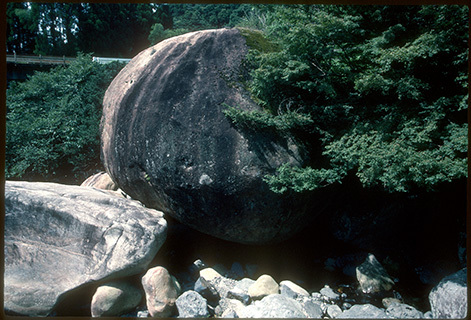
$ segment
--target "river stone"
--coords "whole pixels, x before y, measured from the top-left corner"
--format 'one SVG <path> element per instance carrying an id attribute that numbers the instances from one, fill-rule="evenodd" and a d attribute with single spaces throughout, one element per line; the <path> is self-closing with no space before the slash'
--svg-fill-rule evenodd
<path id="1" fill-rule="evenodd" d="M 185 292 L 177 298 L 176 303 L 177 308 L 179 317 L 184 318 L 205 318 L 210 316 L 208 309 L 207 300 L 198 293 L 192 290 L 190 290 Z"/>
<path id="2" fill-rule="evenodd" d="M 327 285 L 325 285 L 320 291 L 321 296 L 322 294 L 322 300 L 324 300 L 328 302 L 339 300 L 340 296 L 338 293 L 334 292 L 334 290 Z"/>
<path id="3" fill-rule="evenodd" d="M 467 268 L 465 268 L 443 279 L 437 286 L 433 288 L 429 295 L 429 300 L 431 307 L 431 311 L 434 318 L 466 318 L 468 306 L 467 295 Z"/>
<path id="4" fill-rule="evenodd" d="M 102 190 L 50 183 L 39 183 L 7 181 L 5 185 L 5 238 L 4 307 L 7 312 L 33 316 L 44 316 L 49 314 L 58 302 L 72 290 L 86 284 L 98 281 L 107 281 L 117 278 L 137 274 L 145 271 L 166 238 L 167 225 L 161 212 L 143 207 L 138 202 L 113 196 Z"/>
<path id="5" fill-rule="evenodd" d="M 136 308 L 139 304 L 141 302 L 142 296 L 141 290 L 126 282 L 118 281 L 107 283 L 98 287 L 92 299 L 91 306 L 91 313 L 92 317 L 109 316 L 119 316 Z"/>
<path id="6" fill-rule="evenodd" d="M 221 274 L 212 268 L 208 268 L 210 267 L 203 269 L 199 272 L 201 278 L 206 281 L 209 282 L 217 278 L 221 278 L 222 276 Z"/>
<path id="7" fill-rule="evenodd" d="M 364 304 L 362 305 L 353 305 L 350 309 L 346 310 L 341 314 L 341 318 L 356 318 L 365 319 L 369 318 L 376 319 L 388 318 L 384 310 L 374 306 L 375 305 L 368 304 Z"/>
<path id="8" fill-rule="evenodd" d="M 245 307 L 245 306 L 241 301 L 234 299 L 228 298 L 224 298 L 219 300 L 219 304 L 218 305 L 215 309 L 215 313 L 217 317 L 223 318 L 230 317 L 238 317 L 241 312 Z"/>
<path id="9" fill-rule="evenodd" d="M 326 312 L 329 317 L 332 318 L 341 318 L 342 316 L 342 312 L 343 312 L 341 308 L 337 305 L 329 305 Z"/>
<path id="10" fill-rule="evenodd" d="M 180 288 L 175 278 L 163 267 L 158 266 L 148 270 L 141 280 L 146 296 L 146 303 L 149 313 L 153 317 L 169 317 L 175 312 L 175 302 L 180 293 Z"/>
<path id="11" fill-rule="evenodd" d="M 322 318 L 323 314 L 322 302 L 318 301 L 311 297 L 306 296 L 302 296 L 297 299 L 297 300 L 301 305 L 305 314 L 306 314 L 307 318 L 318 318 L 318 319 Z"/>
<path id="12" fill-rule="evenodd" d="M 309 294 L 305 289 L 300 286 L 289 280 L 285 280 L 285 281 L 280 282 L 280 292 L 281 294 L 291 298 L 295 299 L 302 296 L 309 296 Z"/>
<path id="13" fill-rule="evenodd" d="M 250 296 L 243 290 L 239 288 L 235 287 L 231 289 L 230 289 L 227 294 L 227 297 L 231 299 L 235 299 L 241 301 L 244 305 L 248 305 L 250 302 Z"/>
<path id="14" fill-rule="evenodd" d="M 301 304 L 295 300 L 279 294 L 273 294 L 263 298 L 263 299 L 252 304 L 244 308 L 238 315 L 241 318 L 306 318 L 307 316 L 303 311 Z"/>
<path id="15" fill-rule="evenodd" d="M 424 314 L 413 307 L 409 305 L 401 303 L 391 303 L 386 310 L 386 313 L 388 317 L 398 319 L 408 319 L 413 318 L 415 319 L 424 318 Z"/>
<path id="16" fill-rule="evenodd" d="M 361 265 L 357 267 L 356 272 L 357 278 L 359 282 L 361 288 L 364 293 L 374 293 L 382 291 L 387 291 L 392 289 L 394 282 L 373 254 L 369 254 L 365 260 Z"/>
<path id="17" fill-rule="evenodd" d="M 266 175 L 273 174 L 283 164 L 301 167 L 310 161 L 306 151 L 287 135 L 277 135 L 268 129 L 262 132 L 236 127 L 223 112 L 229 106 L 248 111 L 262 111 L 261 107 L 252 101 L 248 92 L 237 82 L 243 72 L 248 50 L 245 37 L 236 29 L 219 29 L 193 32 L 165 40 L 143 51 L 131 60 L 114 79 L 105 94 L 101 124 L 102 160 L 107 172 L 125 193 L 151 207 L 163 211 L 185 224 L 201 232 L 230 241 L 249 244 L 279 242 L 293 235 L 323 210 L 328 202 L 323 190 L 307 193 L 276 193 L 271 191 L 264 179 Z"/>
<path id="18" fill-rule="evenodd" d="M 225 298 L 230 290 L 235 287 L 237 281 L 229 278 L 223 277 L 219 272 L 212 268 L 206 268 L 200 271 L 200 277 L 198 280 L 199 284 L 197 289 L 195 282 L 195 290 L 204 296 L 209 293 L 209 301 L 213 300 L 212 298 L 216 293 L 219 298 Z M 205 292 L 205 288 L 209 290 L 209 292 Z"/>
<path id="19" fill-rule="evenodd" d="M 248 290 L 248 293 L 252 300 L 259 300 L 266 296 L 273 294 L 279 294 L 279 286 L 276 282 L 271 276 L 267 275 L 261 275 L 256 281 L 256 282 L 251 285 Z"/>
<path id="20" fill-rule="evenodd" d="M 218 293 L 216 289 L 210 284 L 210 282 L 205 280 L 201 277 L 199 277 L 194 284 L 194 285 L 193 289 L 198 293 L 204 297 L 211 305 L 216 305 L 220 298 Z"/>
<path id="21" fill-rule="evenodd" d="M 211 287 L 213 287 L 217 292 L 220 298 L 224 298 L 227 297 L 229 291 L 233 288 L 234 288 L 237 282 L 236 280 L 224 277 L 220 277 L 214 279 L 209 282 Z"/>
<path id="22" fill-rule="evenodd" d="M 111 190 L 115 191 L 118 189 L 117 185 L 113 182 L 111 178 L 106 172 L 102 171 L 88 177 L 85 181 L 84 180 L 80 186 L 85 187 L 92 187 L 105 190 Z"/>
<path id="23" fill-rule="evenodd" d="M 236 282 L 235 288 L 240 289 L 244 292 L 248 294 L 248 291 L 251 285 L 253 285 L 255 282 L 255 280 L 248 278 L 244 278 Z"/>

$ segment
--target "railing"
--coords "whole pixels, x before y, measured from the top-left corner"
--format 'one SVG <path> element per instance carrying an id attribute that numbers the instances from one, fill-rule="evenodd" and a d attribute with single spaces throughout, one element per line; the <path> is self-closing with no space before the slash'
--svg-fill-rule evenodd
<path id="1" fill-rule="evenodd" d="M 128 63 L 132 59 L 120 58 L 113 58 L 97 57 L 93 57 L 93 61 L 97 62 L 101 64 L 106 64 L 115 61 Z"/>
<path id="2" fill-rule="evenodd" d="M 38 55 L 40 56 L 26 55 L 19 55 L 15 54 L 6 56 L 7 63 L 24 64 L 29 64 L 52 65 L 64 65 L 68 64 L 77 59 L 73 57 L 69 57 L 61 56 L 63 57 L 53 56 L 46 56 Z M 102 64 L 111 63 L 109 62 L 116 61 L 128 63 L 132 59 L 118 58 L 92 57 L 93 61 Z"/>
<path id="3" fill-rule="evenodd" d="M 51 56 L 46 56 L 38 55 L 40 56 L 24 55 L 20 55 L 14 54 L 12 55 L 7 55 L 6 57 L 7 63 L 24 64 L 29 64 L 52 65 L 58 65 L 63 64 L 61 65 L 69 64 L 77 58 L 61 56 L 63 57 Z"/>

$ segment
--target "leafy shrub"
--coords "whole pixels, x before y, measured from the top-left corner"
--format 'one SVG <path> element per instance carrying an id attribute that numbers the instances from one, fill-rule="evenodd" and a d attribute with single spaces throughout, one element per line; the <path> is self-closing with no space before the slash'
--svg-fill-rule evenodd
<path id="1" fill-rule="evenodd" d="M 189 32 L 189 30 L 183 28 L 173 29 L 164 29 L 163 25 L 159 23 L 155 23 L 151 28 L 150 35 L 149 33 L 148 39 L 152 45 L 156 44 L 166 39 L 176 36 L 184 34 Z"/>
<path id="2" fill-rule="evenodd" d="M 314 6 L 293 5 L 262 7 L 262 11 L 252 13 L 251 18 L 277 50 L 251 50 L 248 59 L 252 68 L 246 85 L 265 111 L 259 113 L 230 110 L 226 113 L 231 120 L 246 126 L 263 129 L 267 127 L 283 130 L 293 125 L 294 118 L 297 125 L 321 136 L 321 145 L 313 144 L 312 154 L 320 154 L 322 158 L 313 160 L 310 166 L 303 168 L 280 167 L 277 174 L 265 178 L 275 192 L 283 192 L 290 189 L 299 192 L 341 182 L 346 175 L 353 174 L 367 187 L 377 186 L 391 192 L 407 192 L 417 188 L 432 190 L 439 184 L 467 177 L 467 78 L 468 31 L 467 26 L 468 8 L 464 6 Z"/>
<path id="3" fill-rule="evenodd" d="M 13 83 L 7 91 L 6 138 L 6 179 L 34 179 L 77 183 L 91 172 L 101 167 L 100 156 L 99 124 L 101 116 L 101 108 L 104 92 L 113 78 L 123 66 L 120 62 L 103 65 L 93 62 L 90 55 L 79 55 L 77 59 L 66 67 L 61 66 L 53 69 L 49 72 L 37 72 L 23 83 Z"/>

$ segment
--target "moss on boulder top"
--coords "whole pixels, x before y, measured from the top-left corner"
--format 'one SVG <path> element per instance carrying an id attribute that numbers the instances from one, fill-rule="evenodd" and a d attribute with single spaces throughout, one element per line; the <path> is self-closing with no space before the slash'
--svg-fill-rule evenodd
<path id="1" fill-rule="evenodd" d="M 240 31 L 240 33 L 246 40 L 247 46 L 251 49 L 257 50 L 263 53 L 273 52 L 275 51 L 279 51 L 279 47 L 274 43 L 266 38 L 262 31 L 246 28 L 240 27 L 236 29 Z"/>

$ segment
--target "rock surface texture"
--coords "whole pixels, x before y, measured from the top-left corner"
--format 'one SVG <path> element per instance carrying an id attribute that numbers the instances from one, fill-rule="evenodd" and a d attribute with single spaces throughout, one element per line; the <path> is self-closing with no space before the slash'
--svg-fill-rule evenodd
<path id="1" fill-rule="evenodd" d="M 383 267 L 372 253 L 368 255 L 363 264 L 362 264 L 356 268 L 356 274 L 361 288 L 364 293 L 372 293 L 379 292 L 383 290 L 387 291 L 393 288 L 394 282 Z"/>
<path id="2" fill-rule="evenodd" d="M 365 319 L 369 318 L 376 319 L 388 318 L 385 311 L 384 310 L 374 306 L 370 304 L 365 304 L 363 305 L 355 305 L 338 316 L 338 318 L 354 318 Z"/>
<path id="3" fill-rule="evenodd" d="M 6 311 L 31 316 L 41 316 L 49 314 L 60 299 L 73 289 L 88 283 L 136 274 L 144 271 L 166 239 L 167 224 L 162 213 L 155 210 L 145 208 L 137 202 L 117 197 L 96 189 L 50 183 L 13 182 L 7 180 L 5 187 L 5 245 L 4 302 Z"/>
<path id="4" fill-rule="evenodd" d="M 84 181 L 82 182 L 81 186 L 84 187 L 94 187 L 99 189 L 116 191 L 118 188 L 115 183 L 111 180 L 111 178 L 107 173 L 102 171 L 95 174 L 91 176 Z"/>
<path id="5" fill-rule="evenodd" d="M 432 313 L 434 318 L 466 318 L 468 309 L 467 292 L 467 269 L 465 268 L 445 278 L 433 289 L 429 295 L 429 299 Z"/>
<path id="6" fill-rule="evenodd" d="M 313 195 L 282 195 L 271 192 L 263 179 L 267 174 L 272 174 L 282 164 L 301 166 L 306 163 L 308 156 L 292 139 L 285 136 L 276 136 L 269 132 L 256 133 L 252 131 L 236 128 L 223 113 L 227 105 L 246 110 L 262 110 L 251 99 L 249 94 L 238 81 L 244 72 L 244 60 L 248 51 L 246 40 L 237 29 L 219 29 L 195 32 L 168 39 L 138 54 L 117 76 L 106 91 L 101 125 L 102 157 L 106 170 L 117 184 L 125 193 L 151 207 L 169 214 L 181 222 L 202 232 L 227 240 L 243 243 L 265 243 L 281 241 L 292 235 L 320 212 L 326 201 L 325 195 L 318 208 L 307 204 L 315 201 Z"/>
<path id="7" fill-rule="evenodd" d="M 142 294 L 140 289 L 126 282 L 121 282 L 117 281 L 108 283 L 97 288 L 97 289 L 92 299 L 91 306 L 91 313 L 92 317 L 109 316 L 118 316 L 134 309 L 138 306 L 142 298 Z"/>
<path id="8" fill-rule="evenodd" d="M 170 317 L 175 311 L 175 302 L 180 293 L 180 289 L 177 282 L 165 268 L 158 266 L 148 270 L 142 278 L 142 283 L 146 296 L 146 302 L 149 312 L 152 317 Z"/>
<path id="9" fill-rule="evenodd" d="M 303 311 L 301 304 L 295 300 L 291 299 L 279 294 L 271 294 L 258 301 L 251 305 L 246 307 L 241 313 L 239 317 L 242 318 L 306 318 L 307 316 Z"/>
<path id="10" fill-rule="evenodd" d="M 176 301 L 176 305 L 178 312 L 179 317 L 186 318 L 205 318 L 210 316 L 208 309 L 207 300 L 198 293 L 192 290 L 189 290 L 182 294 Z"/>
<path id="11" fill-rule="evenodd" d="M 248 288 L 248 293 L 252 300 L 259 300 L 269 295 L 274 294 L 279 294 L 279 286 L 276 282 L 271 276 L 267 275 L 262 275 L 257 279 L 255 283 Z"/>

